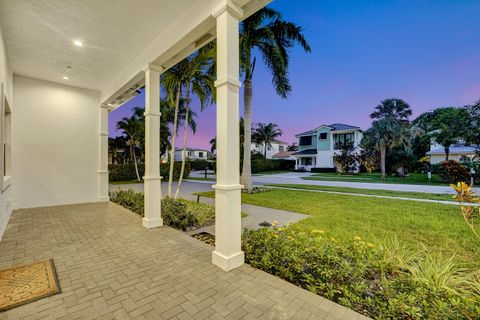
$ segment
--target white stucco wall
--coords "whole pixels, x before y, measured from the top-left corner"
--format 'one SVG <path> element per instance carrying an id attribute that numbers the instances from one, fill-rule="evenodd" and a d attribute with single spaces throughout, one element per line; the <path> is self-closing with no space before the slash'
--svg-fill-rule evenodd
<path id="1" fill-rule="evenodd" d="M 266 158 L 268 159 L 272 159 L 274 155 L 278 153 L 281 145 L 282 146 L 283 146 L 285 152 L 286 150 L 288 145 L 285 145 L 277 143 L 273 143 L 272 142 L 271 147 L 267 147 Z M 259 144 L 252 142 L 251 146 L 251 150 L 259 153 L 264 154 L 264 146 L 263 144 Z"/>
<path id="2" fill-rule="evenodd" d="M 430 156 L 430 163 L 433 164 L 438 164 L 444 161 L 445 161 L 445 154 L 436 154 Z M 454 160 L 458 162 L 460 162 L 460 157 L 461 159 L 462 155 L 456 154 L 449 154 L 449 160 Z"/>
<path id="3" fill-rule="evenodd" d="M 13 81 L 14 94 L 13 141 L 13 182 L 15 186 L 13 197 L 13 208 L 25 208 L 87 202 L 93 202 L 98 200 L 98 185 L 99 117 L 100 94 L 96 92 L 15 75 Z"/>
<path id="4" fill-rule="evenodd" d="M 14 107 L 12 103 L 13 98 L 12 81 L 12 75 L 6 52 L 6 50 L 3 38 L 3 34 L 0 25 L 0 83 L 3 83 L 5 88 L 5 93 L 9 102 L 13 116 L 14 111 Z M 12 192 L 14 185 L 12 184 L 5 190 L 2 192 L 0 189 L 0 240 L 1 240 L 9 219 L 12 209 L 11 202 Z"/>

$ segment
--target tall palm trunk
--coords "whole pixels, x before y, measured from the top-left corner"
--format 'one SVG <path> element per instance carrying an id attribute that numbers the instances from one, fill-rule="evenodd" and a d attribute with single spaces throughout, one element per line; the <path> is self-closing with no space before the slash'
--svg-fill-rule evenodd
<path id="1" fill-rule="evenodd" d="M 182 154 L 182 161 L 180 175 L 175 194 L 174 199 L 177 199 L 178 196 L 180 191 L 184 173 L 186 160 L 187 139 L 187 135 L 188 119 L 189 115 L 190 99 L 189 100 L 190 95 L 190 91 L 191 90 L 187 89 L 186 96 L 186 109 L 184 127 L 183 147 Z"/>
<path id="2" fill-rule="evenodd" d="M 266 160 L 267 154 L 267 145 L 265 142 L 264 147 L 264 157 Z"/>
<path id="3" fill-rule="evenodd" d="M 249 192 L 253 190 L 251 175 L 251 142 L 252 102 L 252 81 L 250 78 L 246 77 L 244 81 L 244 139 L 243 160 L 243 164 L 241 180 L 241 184 L 243 184 L 245 189 Z"/>
<path id="4" fill-rule="evenodd" d="M 137 181 L 141 181 L 138 169 L 138 166 L 135 151 L 135 144 L 134 140 L 131 140 L 131 144 L 130 147 L 134 163 L 135 171 L 136 173 Z"/>
<path id="5" fill-rule="evenodd" d="M 386 175 L 386 146 L 383 146 L 383 144 L 380 148 L 381 161 L 380 166 L 381 164 L 381 179 L 384 180 Z"/>
<path id="6" fill-rule="evenodd" d="M 173 174 L 175 158 L 175 138 L 177 134 L 177 130 L 178 114 L 180 100 L 181 90 L 181 81 L 179 81 L 177 85 L 177 89 L 175 103 L 174 117 L 173 130 L 172 141 L 171 145 L 170 158 L 169 179 L 168 188 L 168 197 L 171 197 L 172 190 Z"/>
<path id="7" fill-rule="evenodd" d="M 444 148 L 445 152 L 445 161 L 448 161 L 449 159 L 449 151 L 450 153 L 449 147 L 446 147 Z"/>

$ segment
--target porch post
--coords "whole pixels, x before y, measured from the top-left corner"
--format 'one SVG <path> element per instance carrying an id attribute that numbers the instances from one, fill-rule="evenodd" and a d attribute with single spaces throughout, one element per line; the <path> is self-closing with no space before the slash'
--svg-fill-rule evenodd
<path id="1" fill-rule="evenodd" d="M 215 191 L 215 230 L 216 242 L 215 249 L 212 254 L 212 262 L 223 270 L 228 271 L 240 266 L 244 263 L 244 254 L 241 250 L 241 190 L 243 186 L 239 184 L 240 178 L 240 169 L 239 158 L 240 154 L 239 135 L 239 89 L 241 85 L 238 79 L 239 75 L 239 20 L 243 14 L 241 9 L 229 0 L 225 0 L 212 14 L 216 18 L 217 24 L 217 80 L 215 84 L 217 92 L 217 114 L 216 118 L 217 134 L 217 183 L 213 187 Z"/>
<path id="2" fill-rule="evenodd" d="M 158 227 L 163 225 L 163 221 L 161 217 L 161 187 L 160 164 L 160 72 L 149 67 L 145 72 L 145 95 L 146 99 L 145 112 L 145 164 L 144 189 L 144 217 L 141 224 L 146 228 L 151 228 Z"/>
<path id="3" fill-rule="evenodd" d="M 97 172 L 99 177 L 98 188 L 99 186 L 98 195 L 98 201 L 109 201 L 109 195 L 108 190 L 109 186 L 108 167 L 108 106 L 101 104 L 99 112 L 100 121 L 99 144 L 99 168 Z"/>

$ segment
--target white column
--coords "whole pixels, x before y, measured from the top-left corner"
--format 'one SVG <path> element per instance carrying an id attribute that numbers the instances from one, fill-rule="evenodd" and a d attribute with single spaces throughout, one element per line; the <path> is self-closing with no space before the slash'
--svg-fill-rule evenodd
<path id="1" fill-rule="evenodd" d="M 239 94 L 240 82 L 238 81 L 239 73 L 239 21 L 243 12 L 230 1 L 227 0 L 211 14 L 217 19 L 217 80 L 215 84 L 217 92 L 217 184 L 213 186 L 215 190 L 215 223 L 216 242 L 215 249 L 212 254 L 212 262 L 223 270 L 228 271 L 244 264 L 244 254 L 241 250 L 241 191 L 242 187 L 239 183 L 240 179 L 239 158 L 240 149 L 239 142 Z"/>
<path id="2" fill-rule="evenodd" d="M 108 161 L 108 105 L 101 105 L 99 112 L 100 121 L 99 144 L 99 164 L 98 175 L 99 179 L 98 184 L 98 201 L 109 201 L 109 192 Z"/>
<path id="3" fill-rule="evenodd" d="M 160 164 L 160 73 L 156 70 L 148 68 L 145 73 L 145 95 L 146 99 L 145 114 L 145 164 L 144 189 L 144 217 L 141 224 L 146 228 L 151 228 L 158 227 L 163 225 L 163 221 L 161 217 L 161 187 Z"/>

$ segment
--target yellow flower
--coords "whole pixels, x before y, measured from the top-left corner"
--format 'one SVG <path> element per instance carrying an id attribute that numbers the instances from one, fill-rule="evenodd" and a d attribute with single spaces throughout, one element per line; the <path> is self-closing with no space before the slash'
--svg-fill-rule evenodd
<path id="1" fill-rule="evenodd" d="M 355 235 L 354 240 L 359 241 L 362 239 L 358 236 L 356 236 Z"/>
<path id="2" fill-rule="evenodd" d="M 312 230 L 311 232 L 315 234 L 323 234 L 324 232 L 324 230 Z"/>
<path id="3" fill-rule="evenodd" d="M 375 245 L 371 243 L 367 243 L 367 245 L 369 248 L 373 248 L 374 246 Z"/>
<path id="4" fill-rule="evenodd" d="M 278 225 L 279 222 L 275 220 L 273 221 L 272 222 L 272 226 L 274 226 L 274 227 Z"/>
<path id="5" fill-rule="evenodd" d="M 335 238 L 331 237 L 330 239 L 333 241 L 335 241 Z"/>
<path id="6" fill-rule="evenodd" d="M 288 236 L 288 240 L 293 240 L 294 238 L 290 236 Z"/>

